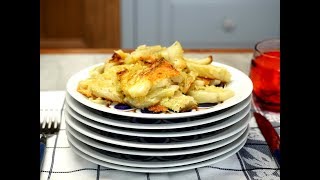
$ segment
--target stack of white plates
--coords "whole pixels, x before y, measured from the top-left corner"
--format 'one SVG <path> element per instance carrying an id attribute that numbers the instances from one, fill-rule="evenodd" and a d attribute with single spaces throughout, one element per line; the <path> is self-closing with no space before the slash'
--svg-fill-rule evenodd
<path id="1" fill-rule="evenodd" d="M 227 86 L 235 92 L 235 96 L 222 103 L 216 104 L 202 104 L 196 109 L 189 112 L 177 113 L 172 112 L 156 114 L 143 110 L 131 108 L 125 105 L 119 104 L 113 104 L 108 107 L 98 104 L 92 102 L 76 91 L 79 81 L 88 77 L 91 69 L 99 64 L 85 69 L 77 73 L 70 78 L 67 84 L 67 94 L 66 98 L 67 106 L 66 117 L 68 141 L 73 151 L 80 156 L 94 163 L 107 167 L 126 171 L 155 173 L 181 171 L 213 164 L 226 158 L 238 152 L 244 145 L 246 141 L 249 129 L 251 101 L 252 83 L 248 76 L 235 68 L 219 63 L 213 63 L 214 65 L 226 67 L 232 75 L 231 83 Z"/>

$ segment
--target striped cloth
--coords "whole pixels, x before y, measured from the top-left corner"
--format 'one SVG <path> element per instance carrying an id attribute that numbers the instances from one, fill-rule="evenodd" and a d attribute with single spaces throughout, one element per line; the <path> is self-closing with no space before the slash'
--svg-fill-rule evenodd
<path id="1" fill-rule="evenodd" d="M 280 179 L 280 169 L 272 156 L 268 147 L 257 125 L 253 116 L 250 122 L 250 129 L 247 142 L 243 148 L 236 154 L 220 162 L 208 166 L 180 172 L 155 174 L 151 173 L 138 173 L 128 172 L 107 168 L 90 162 L 76 155 L 71 149 L 68 143 L 66 134 L 64 117 L 61 115 L 62 121 L 61 128 L 58 134 L 53 136 L 48 139 L 47 144 L 46 151 L 42 168 L 40 175 L 40 180 L 60 180 L 64 179 L 73 180 L 89 180 L 93 179 L 108 180 L 191 180 L 211 180 L 215 179 L 224 180 L 235 180 L 267 179 L 269 180 Z M 56 116 L 60 116 L 64 110 L 64 105 L 63 107 L 65 91 L 44 91 L 40 93 L 40 112 L 43 108 L 56 110 Z M 271 122 L 278 133 L 280 134 L 280 114 L 277 113 L 263 112 L 252 103 L 252 111 L 257 111 L 265 115 Z"/>

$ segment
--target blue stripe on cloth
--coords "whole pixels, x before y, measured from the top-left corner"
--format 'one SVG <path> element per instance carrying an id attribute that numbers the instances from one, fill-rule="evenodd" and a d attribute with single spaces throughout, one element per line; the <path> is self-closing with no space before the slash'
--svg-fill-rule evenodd
<path id="1" fill-rule="evenodd" d="M 82 171 L 88 170 L 92 170 L 96 171 L 98 169 L 94 168 L 81 168 L 83 169 L 79 169 L 68 171 L 51 171 L 51 173 L 70 173 Z M 42 170 L 41 172 L 49 173 L 49 171 L 46 171 Z M 113 170 L 111 169 L 106 169 L 109 170 Z"/>
<path id="2" fill-rule="evenodd" d="M 97 176 L 96 180 L 99 180 L 100 176 L 100 165 L 97 165 Z"/>
<path id="3" fill-rule="evenodd" d="M 197 175 L 198 180 L 202 180 L 201 179 L 199 172 L 197 168 L 195 168 L 195 171 Z"/>
<path id="4" fill-rule="evenodd" d="M 238 152 L 237 151 L 236 155 L 238 159 L 240 164 L 243 172 L 247 180 L 249 180 L 249 177 L 246 171 L 243 171 L 244 170 L 245 170 L 242 160 Z"/>
<path id="5" fill-rule="evenodd" d="M 54 163 L 55 152 L 56 148 L 55 148 L 57 144 L 58 136 L 59 138 L 59 132 L 56 136 L 55 143 L 54 142 L 54 147 L 52 157 L 51 164 L 48 176 L 47 180 L 49 180 L 51 176 L 52 171 Z"/>
<path id="6" fill-rule="evenodd" d="M 56 137 L 53 150 L 52 159 L 50 169 L 47 180 L 50 180 L 51 175 L 54 163 L 55 153 L 55 152 L 57 145 L 57 141 L 59 137 L 60 132 L 60 128 L 59 131 L 56 135 Z M 60 117 L 59 115 L 60 120 L 63 120 L 64 112 L 63 114 L 64 110 L 63 112 L 65 106 L 66 100 L 66 98 L 64 98 L 64 99 L 61 111 L 60 112 Z M 60 123 L 59 127 L 61 125 Z"/>
<path id="7" fill-rule="evenodd" d="M 119 170 L 109 168 L 101 169 L 100 167 L 100 171 L 112 170 L 117 171 Z"/>

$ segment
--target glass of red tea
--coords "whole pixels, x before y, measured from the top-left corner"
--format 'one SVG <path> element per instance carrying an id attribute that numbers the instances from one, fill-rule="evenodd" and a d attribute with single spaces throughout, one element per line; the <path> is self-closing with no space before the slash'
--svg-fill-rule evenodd
<path id="1" fill-rule="evenodd" d="M 251 59 L 250 73 L 249 75 L 253 83 L 253 97 L 257 105 L 263 110 L 278 112 L 280 111 L 280 39 L 267 39 L 269 40 L 264 40 L 257 43 L 254 48 L 254 52 L 252 60 Z"/>

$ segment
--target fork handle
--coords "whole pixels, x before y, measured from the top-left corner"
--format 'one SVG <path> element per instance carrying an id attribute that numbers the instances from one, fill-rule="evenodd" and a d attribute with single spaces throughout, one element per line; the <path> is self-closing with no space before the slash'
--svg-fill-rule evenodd
<path id="1" fill-rule="evenodd" d="M 44 135 L 42 135 L 40 139 L 40 168 L 41 170 L 43 160 L 46 147 L 46 136 Z"/>

